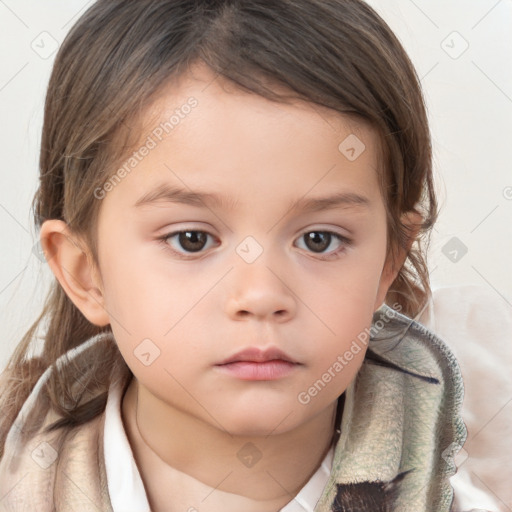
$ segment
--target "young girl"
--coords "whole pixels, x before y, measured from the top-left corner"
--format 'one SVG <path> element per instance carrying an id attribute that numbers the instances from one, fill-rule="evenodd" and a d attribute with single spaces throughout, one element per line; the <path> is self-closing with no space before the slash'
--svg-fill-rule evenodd
<path id="1" fill-rule="evenodd" d="M 99 0 L 81 17 L 60 48 L 48 89 L 41 152 L 41 176 L 33 208 L 44 255 L 56 279 L 43 312 L 21 342 L 2 376 L 0 439 L 0 510 L 148 512 L 437 511 L 455 510 L 449 477 L 455 473 L 454 457 L 466 439 L 460 414 L 462 383 L 457 363 L 443 341 L 414 321 L 431 296 L 423 246 L 437 217 L 427 117 L 417 75 L 398 40 L 379 16 L 361 0 Z M 42 328 L 42 352 L 32 355 L 32 342 Z"/>

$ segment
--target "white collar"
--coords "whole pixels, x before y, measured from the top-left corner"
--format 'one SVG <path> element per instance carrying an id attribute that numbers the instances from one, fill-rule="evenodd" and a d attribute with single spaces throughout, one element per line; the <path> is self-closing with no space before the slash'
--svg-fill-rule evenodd
<path id="1" fill-rule="evenodd" d="M 142 479 L 135 461 L 121 418 L 121 386 L 118 381 L 110 386 L 105 412 L 104 451 L 108 488 L 113 510 L 113 512 L 151 512 Z M 318 469 L 293 500 L 284 507 L 280 512 L 313 512 L 317 502 L 329 478 L 331 470 L 334 450 L 331 448 Z"/>

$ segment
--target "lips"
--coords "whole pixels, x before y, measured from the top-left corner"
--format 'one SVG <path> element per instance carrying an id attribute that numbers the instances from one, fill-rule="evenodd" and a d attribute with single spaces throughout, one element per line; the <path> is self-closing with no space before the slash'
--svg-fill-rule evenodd
<path id="1" fill-rule="evenodd" d="M 216 365 L 223 365 L 242 361 L 247 362 L 263 363 L 274 360 L 279 360 L 297 364 L 299 364 L 285 353 L 278 349 L 273 347 L 265 350 L 264 351 L 260 349 L 251 347 L 251 348 L 246 349 L 239 352 Z"/>
<path id="2" fill-rule="evenodd" d="M 257 348 L 249 348 L 237 353 L 214 366 L 224 374 L 241 380 L 260 381 L 276 380 L 287 376 L 294 372 L 301 364 L 294 360 L 284 352 L 274 347 L 263 351 Z"/>

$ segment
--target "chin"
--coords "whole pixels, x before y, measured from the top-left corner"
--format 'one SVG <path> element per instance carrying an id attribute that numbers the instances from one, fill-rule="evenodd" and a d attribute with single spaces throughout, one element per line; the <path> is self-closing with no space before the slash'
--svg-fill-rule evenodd
<path id="1" fill-rule="evenodd" d="M 240 410 L 236 416 L 231 415 L 224 420 L 223 425 L 231 435 L 239 437 L 267 437 L 270 435 L 276 435 L 288 432 L 299 426 L 297 423 L 297 416 L 291 409 L 281 408 L 277 410 L 274 409 L 265 411 L 260 408 L 249 412 Z"/>

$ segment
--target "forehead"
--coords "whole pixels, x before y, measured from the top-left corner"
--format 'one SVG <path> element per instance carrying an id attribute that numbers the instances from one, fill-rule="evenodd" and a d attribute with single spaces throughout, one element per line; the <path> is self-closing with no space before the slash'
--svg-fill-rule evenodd
<path id="1" fill-rule="evenodd" d="M 172 118 L 173 113 L 179 113 L 191 98 L 197 99 L 199 108 L 194 110 L 201 116 L 193 115 L 187 124 L 193 124 L 195 119 L 207 120 L 208 113 L 215 121 L 215 125 L 222 125 L 244 118 L 245 123 L 255 127 L 263 115 L 268 123 L 294 119 L 316 130 L 321 126 L 321 130 L 340 134 L 346 132 L 357 133 L 366 137 L 371 136 L 374 143 L 381 143 L 370 123 L 353 113 L 342 113 L 330 108 L 302 99 L 296 98 L 296 93 L 280 84 L 267 85 L 274 93 L 283 94 L 285 101 L 273 101 L 257 94 L 241 89 L 238 85 L 215 73 L 205 64 L 197 63 L 190 67 L 188 71 L 166 83 L 155 96 L 153 101 L 142 114 L 143 132 L 147 133 L 150 129 L 168 121 Z M 172 128 L 174 133 L 178 132 L 179 125 L 184 123 L 179 123 Z"/>
<path id="2" fill-rule="evenodd" d="M 139 127 L 134 132 L 139 136 L 134 146 L 136 153 L 150 142 L 151 148 L 137 164 L 128 181 L 133 188 L 141 192 L 163 180 L 173 184 L 219 188 L 231 184 L 231 191 L 240 194 L 249 187 L 270 197 L 289 193 L 290 197 L 303 195 L 313 188 L 326 190 L 340 183 L 368 196 L 379 197 L 377 176 L 380 159 L 380 141 L 376 131 L 367 124 L 331 109 L 301 100 L 295 100 L 291 103 L 279 103 L 242 90 L 205 67 L 195 67 L 167 84 L 141 116 Z M 290 94 L 287 89 L 275 87 L 275 91 Z"/>

